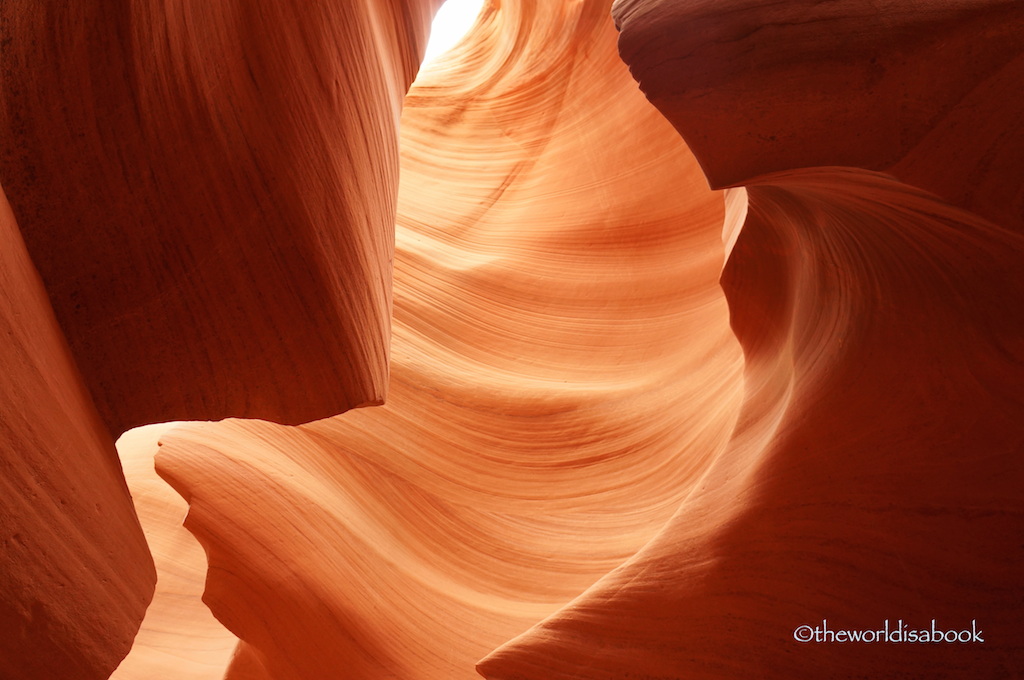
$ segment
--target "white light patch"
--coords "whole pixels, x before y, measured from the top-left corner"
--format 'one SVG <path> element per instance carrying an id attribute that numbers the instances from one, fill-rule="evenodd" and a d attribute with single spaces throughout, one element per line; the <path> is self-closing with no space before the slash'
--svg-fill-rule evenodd
<path id="1" fill-rule="evenodd" d="M 446 0 L 435 16 L 431 28 L 431 32 L 424 59 L 424 63 L 428 62 L 452 48 L 468 31 L 474 23 L 482 8 L 484 0 Z"/>

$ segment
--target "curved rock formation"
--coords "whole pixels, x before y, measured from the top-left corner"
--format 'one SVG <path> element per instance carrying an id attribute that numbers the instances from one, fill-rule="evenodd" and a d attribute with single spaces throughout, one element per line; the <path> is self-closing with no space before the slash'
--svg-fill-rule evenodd
<path id="1" fill-rule="evenodd" d="M 641 1 L 616 5 L 623 55 L 650 98 L 691 144 L 714 185 L 746 184 L 750 210 L 723 276 L 734 329 L 744 349 L 746 394 L 743 413 L 733 441 L 656 540 L 569 607 L 487 658 L 480 669 L 489 678 L 626 678 L 1013 677 L 1024 657 L 1024 646 L 1013 632 L 1024 600 L 1020 581 L 1024 431 L 1020 418 L 1024 404 L 1024 241 L 1022 237 L 1020 93 L 1022 8 L 1016 3 L 936 3 L 927 7 L 897 3 L 670 3 Z M 879 630 L 888 620 L 893 628 L 982 630 L 983 644 L 833 643 L 823 629 Z M 804 624 L 822 629 L 808 645 L 796 640 Z"/>
<path id="2" fill-rule="evenodd" d="M 364 0 L 336 3 L 277 0 L 254 7 L 247 1 L 155 3 L 141 0 L 114 5 L 95 0 L 67 4 L 14 0 L 0 6 L 2 97 L 0 101 L 0 175 L 73 354 L 113 434 L 150 422 L 244 416 L 296 423 L 332 415 L 358 405 L 382 402 L 386 389 L 394 212 L 398 165 L 397 128 L 403 97 L 415 74 L 436 0 Z"/>
<path id="3" fill-rule="evenodd" d="M 219 619 L 249 645 L 239 659 L 259 662 L 273 678 L 475 677 L 474 666 L 488 651 L 555 611 L 637 550 L 659 530 L 730 436 L 739 404 L 740 356 L 730 331 L 720 287 L 722 199 L 708 190 L 698 168 L 674 132 L 643 99 L 617 56 L 607 3 L 593 2 L 566 9 L 523 2 L 492 8 L 459 58 L 443 61 L 413 87 L 403 119 L 391 388 L 388 403 L 295 428 L 240 420 L 180 426 L 163 437 L 157 468 L 191 504 L 186 525 L 201 540 L 211 560 L 205 600 Z M 254 677 L 234 663 L 227 677 Z"/>
<path id="4" fill-rule="evenodd" d="M 0 175 L 15 210 L 1 209 L 0 321 L 10 338 L 0 349 L 3 458 L 0 676 L 103 678 L 125 653 L 152 588 L 152 573 L 107 434 L 138 423 L 231 415 L 253 418 L 156 426 L 121 438 L 119 451 L 160 576 L 155 600 L 117 680 L 169 675 L 196 680 L 376 679 L 617 680 L 862 677 L 1010 678 L 1022 668 L 1024 414 L 1024 95 L 1024 5 L 1010 0 L 871 1 L 617 0 L 495 0 L 456 53 L 433 64 L 406 96 L 435 0 L 74 3 L 11 1 L 0 5 Z M 970 629 L 978 636 L 959 643 L 836 642 L 836 632 Z M 390 357 L 388 404 L 343 412 L 382 400 Z"/>
<path id="5" fill-rule="evenodd" d="M 4 195 L 0 192 L 0 363 L 0 588 L 0 678 L 106 678 L 128 651 L 153 590 L 155 572 L 116 459 L 113 443 L 100 419 L 72 359 Z"/>
<path id="6" fill-rule="evenodd" d="M 931 678 L 1012 677 L 1024 647 L 1013 634 L 1024 596 L 1019 576 L 1024 550 L 1019 538 L 1024 516 L 1021 413 L 1024 379 L 1021 344 L 1024 238 L 884 176 L 847 169 L 816 169 L 773 176 L 749 188 L 750 212 L 723 278 L 735 329 L 746 353 L 746 400 L 736 435 L 661 535 L 570 607 L 486 659 L 480 669 L 489 678 L 576 678 L 585 677 L 804 678 L 889 676 Z M 941 630 L 982 629 L 984 644 L 800 644 L 793 636 L 801 625 L 859 630 L 901 626 L 930 630 L 933 618 Z"/>
<path id="7" fill-rule="evenodd" d="M 999 224 L 1020 224 L 1024 210 L 1024 189 L 1018 181 L 1024 136 L 1019 122 L 1024 113 L 1019 84 L 1024 76 L 1024 60 L 1019 39 L 1024 10 L 1015 0 L 946 0 L 912 4 L 897 0 L 796 0 L 784 3 L 755 0 L 710 1 L 618 0 L 613 11 L 621 31 L 620 52 L 648 98 L 683 135 L 714 187 L 741 185 L 768 173 L 808 167 L 844 166 L 889 172 L 910 185 L 930 191 Z"/>
<path id="8" fill-rule="evenodd" d="M 59 3 L 14 1 L 0 4 L 0 174 L 19 220 L 17 227 L 4 198 L 3 314 L 8 331 L 0 362 L 0 396 L 5 494 L 0 504 L 3 549 L 0 676 L 22 679 L 107 678 L 129 647 L 153 590 L 153 567 L 121 476 L 111 437 L 134 425 L 177 418 L 213 418 L 236 414 L 298 423 L 382 400 L 386 388 L 394 209 L 397 186 L 397 125 L 403 97 L 415 73 L 436 2 L 260 3 Z"/>
<path id="9" fill-rule="evenodd" d="M 129 654 L 110 677 L 114 680 L 145 680 L 171 675 L 178 680 L 220 680 L 239 640 L 215 619 L 201 599 L 205 584 L 207 561 L 202 548 L 182 524 L 188 509 L 187 503 L 155 473 L 154 462 L 159 437 L 177 424 L 167 423 L 134 429 L 117 439 L 117 449 L 146 540 L 154 556 L 159 579 L 153 599 Z"/>

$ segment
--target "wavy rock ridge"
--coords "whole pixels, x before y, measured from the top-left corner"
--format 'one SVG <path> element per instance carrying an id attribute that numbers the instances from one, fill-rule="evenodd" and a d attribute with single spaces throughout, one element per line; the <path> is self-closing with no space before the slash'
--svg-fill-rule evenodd
<path id="1" fill-rule="evenodd" d="M 109 441 L 129 425 L 186 418 L 241 418 L 155 426 L 123 435 L 117 449 L 160 579 L 132 651 L 113 677 L 214 679 L 359 678 L 623 679 L 884 677 L 1013 678 L 1024 662 L 1019 635 L 1024 489 L 1024 258 L 1022 9 L 1018 2 L 671 2 L 660 0 L 490 3 L 468 40 L 411 84 L 434 3 L 364 1 L 340 6 L 292 2 L 53 7 L 18 1 L 0 8 L 3 34 L 0 175 L 14 208 L 5 215 L 3 402 L 7 494 L 0 504 L 5 556 L 0 677 L 106 677 L 126 651 L 153 589 L 151 565 Z M 984 644 L 801 644 L 794 631 L 827 620 L 833 629 L 877 629 L 885 621 L 984 630 Z"/>
<path id="2" fill-rule="evenodd" d="M 614 51 L 614 33 L 602 3 L 583 4 L 567 17 L 523 3 L 489 13 L 462 56 L 420 79 L 406 101 L 396 260 L 392 376 L 388 403 L 295 428 L 239 421 L 181 426 L 163 437 L 157 468 L 191 503 L 187 525 L 203 542 L 211 563 L 205 598 L 216 616 L 249 645 L 227 675 L 248 678 L 238 667 L 260 665 L 268 677 L 328 678 L 343 668 L 354 677 L 474 677 L 474 664 L 494 647 L 551 613 L 641 547 L 666 521 L 709 460 L 724 446 L 735 421 L 741 367 L 720 288 L 722 206 L 673 132 L 643 100 Z M 532 30 L 559 23 L 575 26 L 575 32 Z M 595 117 L 596 100 L 610 96 L 614 102 Z M 525 33 L 532 43 L 509 49 Z"/>
<path id="3" fill-rule="evenodd" d="M 1024 601 L 1018 574 L 1024 559 L 1019 537 L 1024 516 L 1021 413 L 1024 336 L 1020 183 L 1022 139 L 1019 134 L 1021 49 L 1012 36 L 1024 20 L 1019 5 L 1008 3 L 938 3 L 926 9 L 885 2 L 869 9 L 862 3 L 670 3 L 624 1 L 616 5 L 621 51 L 647 95 L 687 139 L 714 185 L 747 184 L 748 214 L 723 275 L 734 330 L 745 351 L 745 402 L 733 440 L 657 539 L 576 602 L 484 660 L 480 670 L 492 678 L 628 677 L 1012 677 L 1021 664 L 1022 647 L 1009 631 Z M 988 626 L 984 645 L 801 645 L 793 639 L 796 627 L 828 619 L 834 628 L 877 629 L 888 619 L 926 629 L 934 618 L 949 628 Z"/>

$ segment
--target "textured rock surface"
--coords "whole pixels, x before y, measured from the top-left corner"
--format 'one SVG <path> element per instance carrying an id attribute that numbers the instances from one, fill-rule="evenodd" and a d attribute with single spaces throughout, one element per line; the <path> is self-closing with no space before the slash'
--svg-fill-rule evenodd
<path id="1" fill-rule="evenodd" d="M 480 667 L 491 678 L 757 677 L 794 678 L 840 677 L 1012 677 L 1024 654 L 1014 630 L 1024 598 L 1019 575 L 1024 553 L 1019 537 L 1024 519 L 1021 410 L 1024 380 L 1021 345 L 1024 238 L 883 176 L 844 169 L 791 172 L 749 187 L 750 211 L 723 278 L 736 331 L 746 353 L 746 400 L 736 435 L 660 536 L 569 608 L 492 655 Z M 930 628 L 933 618 L 943 630 L 977 627 L 986 632 L 984 644 L 800 644 L 792 637 L 798 625 L 820 626 L 824 618 L 835 629 L 876 630 L 901 619 L 914 629 Z"/>
<path id="2" fill-rule="evenodd" d="M 178 680 L 220 680 L 238 642 L 212 615 L 201 599 L 205 584 L 207 563 L 202 547 L 181 524 L 189 508 L 184 499 L 156 475 L 154 461 L 159 437 L 177 424 L 167 423 L 133 429 L 118 439 L 117 449 L 146 540 L 154 556 L 159 579 L 154 596 L 130 653 L 111 676 L 112 680 L 143 680 L 171 675 Z"/>
<path id="3" fill-rule="evenodd" d="M 1001 224 L 1021 222 L 1024 211 L 1024 188 L 1019 180 L 1020 159 L 1024 151 L 1024 102 L 1018 86 L 1024 76 L 1024 59 L 1018 34 L 1024 21 L 1024 7 L 1014 0 L 939 0 L 925 3 L 896 0 L 795 0 L 783 3 L 758 0 L 618 0 L 613 11 L 621 33 L 620 52 L 646 95 L 681 132 L 715 187 L 743 184 L 762 174 L 806 167 L 847 166 L 886 172 Z"/>
<path id="4" fill-rule="evenodd" d="M 661 535 L 569 608 L 484 660 L 480 670 L 491 678 L 1014 677 L 1024 661 L 1024 646 L 1013 632 L 1022 607 L 1024 443 L 1024 291 L 1021 184 L 1021 29 L 1024 13 L 1019 3 L 673 3 L 640 1 L 616 5 L 622 53 L 646 93 L 691 144 L 714 185 L 746 184 L 749 211 L 723 276 L 732 322 L 746 357 L 744 410 L 732 442 Z M 982 628 L 985 644 L 799 644 L 792 635 L 799 625 L 821 626 L 825 618 L 834 629 L 879 629 L 886 619 L 919 628 Z"/>
<path id="5" fill-rule="evenodd" d="M 678 680 L 694 678 L 1011 678 L 1024 666 L 1019 630 L 1024 558 L 1024 188 L 1023 5 L 1009 1 L 618 0 L 494 1 L 460 51 L 424 73 L 401 107 L 435 2 L 204 2 L 53 5 L 17 0 L 0 5 L 0 172 L 25 238 L 5 211 L 0 319 L 10 340 L 0 347 L 4 534 L 2 678 L 103 677 L 125 653 L 152 588 L 152 574 L 105 429 L 174 418 L 263 417 L 151 427 L 120 439 L 120 455 L 161 575 L 155 598 L 118 680 L 171 676 L 199 680 L 447 678 L 506 680 Z M 827 621 L 834 631 L 896 625 L 983 630 L 984 644 L 799 643 L 793 631 Z M 388 404 L 332 415 L 383 398 L 390 352 Z"/>
<path id="6" fill-rule="evenodd" d="M 164 436 L 157 469 L 191 502 L 187 526 L 205 545 L 212 565 L 205 599 L 217 617 L 251 646 L 242 659 L 258 659 L 274 678 L 472 678 L 479 658 L 563 605 L 636 551 L 660 529 L 728 438 L 738 413 L 741 364 L 721 290 L 723 198 L 710 192 L 682 141 L 645 101 L 615 53 L 615 33 L 604 3 L 585 3 L 570 10 L 507 2 L 487 19 L 461 63 L 448 60 L 417 83 L 406 102 L 396 265 L 392 383 L 387 404 L 296 428 L 241 421 L 181 426 Z"/>
<path id="7" fill-rule="evenodd" d="M 252 3 L 39 3 L 14 1 L 0 5 L 0 173 L 20 222 L 16 225 L 4 199 L 4 322 L 8 330 L 0 362 L 0 414 L 5 493 L 0 505 L 3 546 L 0 676 L 20 679 L 106 678 L 129 649 L 153 590 L 153 568 L 110 438 L 131 425 L 187 417 L 257 416 L 295 423 L 382 400 L 386 386 L 397 167 L 397 125 L 403 97 L 416 69 L 435 2 Z M 205 562 L 189 556 L 191 571 L 163 574 L 161 599 L 139 644 L 156 655 L 134 654 L 121 676 L 155 677 L 173 668 L 178 676 L 189 672 L 187 654 L 203 654 L 197 622 L 171 576 L 202 581 Z M 189 552 L 181 528 L 150 532 L 165 567 Z M 149 455 L 130 461 L 144 490 L 141 506 L 152 515 L 174 508 L 169 499 L 147 497 L 155 481 L 141 471 Z"/>
<path id="8" fill-rule="evenodd" d="M 398 165 L 397 129 L 402 99 L 416 71 L 435 1 L 370 0 L 336 3 L 277 0 L 254 7 L 246 1 L 125 2 L 117 6 L 95 0 L 66 4 L 13 0 L 0 6 L 2 97 L 0 101 L 0 175 L 75 358 L 113 434 L 151 422 L 245 416 L 295 423 L 335 414 L 357 405 L 381 402 L 386 388 L 394 209 Z"/>
<path id="9" fill-rule="evenodd" d="M 153 591 L 155 572 L 119 468 L 113 444 L 90 399 L 68 351 L 38 275 L 27 254 L 6 198 L 0 195 L 0 392 L 0 678 L 58 678 L 105 679 L 127 652 Z"/>

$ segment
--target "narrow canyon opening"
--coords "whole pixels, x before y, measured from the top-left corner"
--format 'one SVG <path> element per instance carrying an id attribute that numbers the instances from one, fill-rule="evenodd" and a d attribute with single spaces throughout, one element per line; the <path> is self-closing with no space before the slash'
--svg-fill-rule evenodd
<path id="1" fill-rule="evenodd" d="M 485 4 L 485 0 L 446 0 L 435 15 L 431 25 L 430 34 L 423 60 L 423 65 L 427 66 L 434 60 L 452 49 L 469 32 Z"/>

